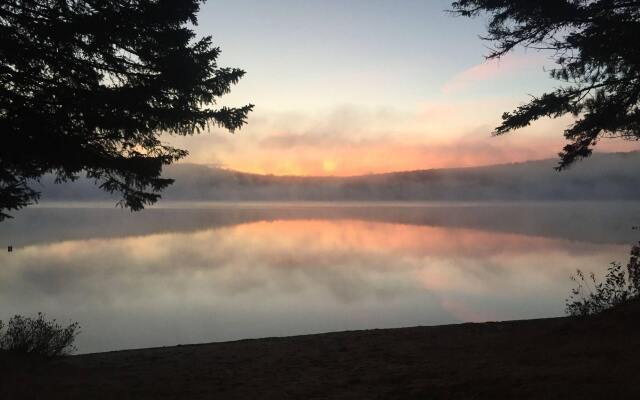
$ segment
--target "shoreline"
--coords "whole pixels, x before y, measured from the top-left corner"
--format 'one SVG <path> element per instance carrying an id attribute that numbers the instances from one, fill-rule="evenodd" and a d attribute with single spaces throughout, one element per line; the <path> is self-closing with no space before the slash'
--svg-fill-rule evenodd
<path id="1" fill-rule="evenodd" d="M 592 318 L 582 319 L 564 317 L 556 318 L 340 332 L 128 350 L 119 350 L 70 356 L 49 362 L 18 366 L 6 364 L 0 371 L 3 398 L 96 399 L 121 398 L 154 399 L 184 398 L 263 399 L 337 399 L 400 398 L 404 399 L 529 398 L 640 398 L 640 388 L 633 384 L 640 355 L 640 303 L 634 303 Z"/>
<path id="2" fill-rule="evenodd" d="M 381 332 L 392 335 L 396 331 L 415 329 L 446 328 L 453 327 L 461 327 L 470 325 L 503 324 L 534 322 L 569 319 L 572 317 L 562 316 L 556 316 L 554 317 L 530 318 L 522 319 L 493 321 L 473 322 L 457 322 L 444 324 L 428 325 L 412 325 L 388 328 L 377 328 L 351 329 L 321 332 L 274 336 L 252 337 L 206 342 L 184 343 L 146 347 L 137 347 L 98 351 L 82 353 L 74 353 L 66 357 L 73 357 L 94 356 L 118 353 L 144 351 L 157 351 L 167 349 L 204 346 L 227 345 L 257 341 L 273 341 L 293 339 L 302 339 L 310 337 L 337 335 L 346 335 L 360 333 L 372 333 Z"/>

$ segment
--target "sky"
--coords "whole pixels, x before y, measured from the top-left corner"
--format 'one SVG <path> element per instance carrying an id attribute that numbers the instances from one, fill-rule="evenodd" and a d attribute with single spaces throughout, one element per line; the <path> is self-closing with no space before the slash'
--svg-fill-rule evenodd
<path id="1" fill-rule="evenodd" d="M 210 0 L 202 6 L 196 31 L 199 36 L 210 35 L 222 51 L 218 65 L 241 68 L 248 73 L 217 105 L 240 106 L 250 103 L 256 105 L 246 126 L 233 134 L 217 128 L 196 136 L 167 138 L 170 143 L 189 150 L 190 156 L 183 161 L 255 173 L 281 175 L 331 175 L 342 176 L 435 168 L 475 166 L 555 157 L 565 142 L 561 134 L 572 119 L 542 120 L 509 136 L 491 137 L 492 128 L 499 124 L 501 114 L 527 102 L 532 96 L 552 89 L 558 84 L 547 75 L 553 64 L 548 53 L 519 50 L 497 61 L 485 61 L 490 43 L 480 40 L 487 20 L 456 17 L 445 11 L 450 8 L 450 1 L 432 0 L 271 0 Z M 597 145 L 599 151 L 624 151 L 638 149 L 637 143 L 608 140 Z"/>

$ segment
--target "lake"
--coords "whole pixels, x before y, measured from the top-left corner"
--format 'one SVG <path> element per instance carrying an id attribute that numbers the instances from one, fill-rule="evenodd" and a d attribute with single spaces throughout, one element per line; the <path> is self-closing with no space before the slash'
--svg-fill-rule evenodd
<path id="1" fill-rule="evenodd" d="M 576 268 L 601 274 L 611 261 L 627 262 L 630 245 L 640 237 L 631 227 L 640 223 L 640 203 L 580 203 L 275 203 L 271 204 L 167 203 L 135 214 L 103 204 L 47 204 L 14 213 L 15 218 L 0 225 L 0 318 L 6 321 L 11 315 L 42 312 L 65 323 L 72 320 L 80 322 L 82 331 L 77 341 L 79 353 L 134 348 L 333 331 L 562 316 L 564 301 L 573 285 L 569 278 Z M 7 245 L 14 245 L 14 252 L 7 252 Z"/>

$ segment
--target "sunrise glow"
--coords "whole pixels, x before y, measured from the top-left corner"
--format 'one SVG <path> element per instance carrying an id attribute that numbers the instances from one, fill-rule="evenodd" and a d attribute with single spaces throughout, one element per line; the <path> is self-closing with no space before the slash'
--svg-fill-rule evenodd
<path id="1" fill-rule="evenodd" d="M 341 2 L 288 5 L 287 13 L 282 14 L 275 8 L 260 5 L 250 9 L 232 5 L 225 8 L 226 18 L 212 20 L 215 7 L 205 6 L 198 28 L 203 34 L 214 30 L 223 45 L 222 61 L 243 66 L 249 72 L 231 94 L 223 97 L 224 104 L 235 105 L 252 102 L 256 106 L 244 127 L 234 134 L 213 127 L 208 134 L 190 137 L 167 137 L 168 142 L 189 150 L 190 154 L 183 162 L 204 164 L 251 173 L 281 175 L 343 176 L 436 168 L 455 168 L 553 158 L 566 143 L 563 134 L 573 118 L 543 119 L 515 133 L 500 137 L 492 137 L 493 129 L 500 123 L 502 114 L 528 101 L 531 96 L 553 89 L 556 83 L 547 73 L 554 65 L 550 53 L 542 51 L 515 51 L 498 60 L 485 61 L 486 46 L 477 36 L 485 30 L 482 22 L 457 19 L 442 13 L 449 5 L 446 1 L 413 2 L 397 8 L 379 2 L 357 10 L 357 18 L 346 18 L 352 7 Z M 596 151 L 628 151 L 640 149 L 639 143 L 605 139 L 598 144 Z M 305 17 L 305 24 L 297 27 L 294 41 L 286 25 L 297 16 Z M 229 22 L 249 19 L 251 27 Z M 367 46 L 357 39 L 367 31 Z M 438 15 L 427 23 L 418 16 Z M 264 41 L 266 31 L 271 39 Z"/>

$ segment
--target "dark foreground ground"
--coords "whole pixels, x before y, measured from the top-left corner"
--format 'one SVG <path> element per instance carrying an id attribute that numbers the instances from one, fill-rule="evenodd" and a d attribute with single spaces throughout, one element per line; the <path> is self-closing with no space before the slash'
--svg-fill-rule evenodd
<path id="1" fill-rule="evenodd" d="M 348 332 L 113 352 L 68 357 L 45 363 L 0 359 L 0 399 L 345 399 L 636 399 L 640 399 L 640 304 L 633 304 L 589 320 L 555 319 Z"/>

